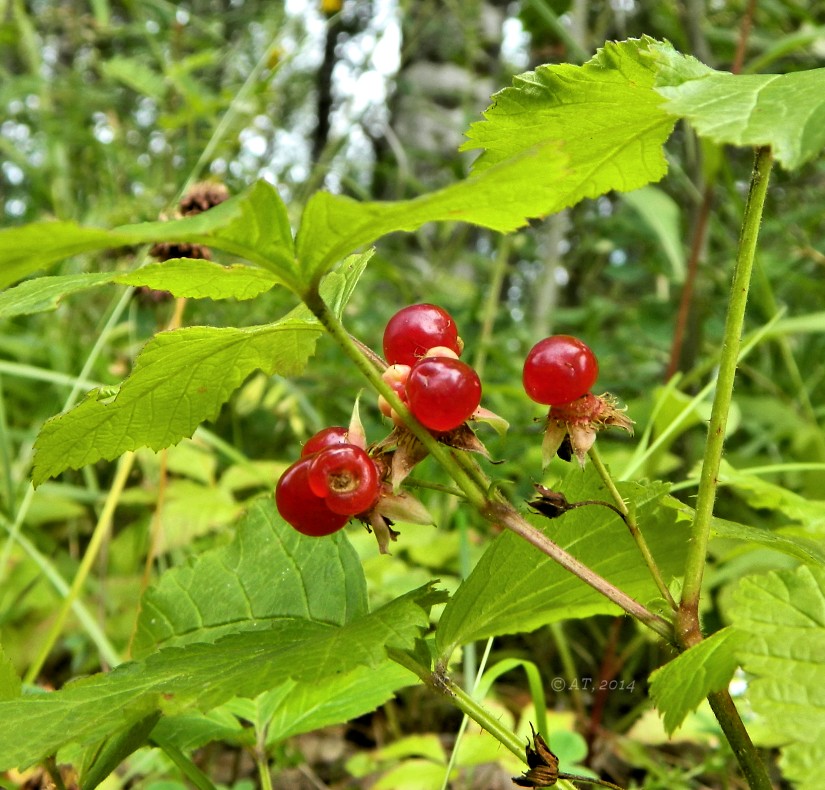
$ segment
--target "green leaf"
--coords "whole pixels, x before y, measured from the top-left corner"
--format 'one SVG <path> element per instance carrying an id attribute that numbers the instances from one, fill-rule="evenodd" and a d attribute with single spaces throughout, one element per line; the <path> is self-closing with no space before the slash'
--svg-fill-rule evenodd
<path id="1" fill-rule="evenodd" d="M 145 446 L 158 450 L 190 436 L 201 422 L 214 418 L 235 389 L 255 370 L 286 376 L 299 374 L 314 351 L 316 341 L 323 331 L 320 323 L 302 306 L 274 324 L 242 329 L 238 328 L 194 327 L 159 333 L 148 342 L 136 359 L 132 374 L 123 382 L 113 399 L 100 389 L 93 390 L 73 409 L 46 422 L 36 440 L 33 479 L 35 486 L 69 468 L 75 468 L 104 459 L 113 459 L 125 452 Z M 323 283 L 322 296 L 337 311 L 342 310 L 369 258 L 369 253 L 346 262 L 342 273 L 332 272 Z"/>
<path id="2" fill-rule="evenodd" d="M 738 75 L 716 71 L 678 53 L 669 46 L 660 45 L 653 48 L 653 58 L 658 62 L 660 75 L 656 87 L 657 92 L 668 100 L 664 108 L 667 112 L 690 121 L 700 136 L 708 138 L 718 144 L 730 144 L 740 146 L 770 146 L 776 159 L 787 169 L 795 169 L 820 154 L 825 144 L 825 68 L 784 74 Z"/>
<path id="3" fill-rule="evenodd" d="M 47 311 L 55 310 L 65 296 L 94 288 L 112 281 L 114 274 L 103 272 L 57 276 L 43 277 L 26 281 L 0 293 L 0 318 L 7 318 Z"/>
<path id="4" fill-rule="evenodd" d="M 305 283 L 315 281 L 345 255 L 391 232 L 415 230 L 430 221 L 464 221 L 506 233 L 526 224 L 528 218 L 545 215 L 557 209 L 557 185 L 565 170 L 565 159 L 556 140 L 545 140 L 518 153 L 501 165 L 442 189 L 411 200 L 392 202 L 359 202 L 347 197 L 320 192 L 310 197 L 303 215 L 296 243 Z"/>
<path id="5" fill-rule="evenodd" d="M 228 266 L 223 266 L 210 261 L 198 259 L 179 258 L 148 265 L 127 274 L 116 276 L 115 281 L 122 284 L 169 291 L 176 297 L 247 300 L 257 297 L 279 283 L 279 279 L 269 271 L 241 264 Z"/>
<path id="6" fill-rule="evenodd" d="M 418 677 L 394 662 L 389 661 L 376 667 L 359 667 L 345 675 L 327 678 L 317 683 L 290 681 L 283 688 L 278 690 L 278 696 L 265 695 L 261 700 L 262 712 L 267 721 L 267 743 L 271 745 L 285 740 L 289 737 L 353 719 L 372 711 L 389 700 L 399 689 L 419 683 Z"/>
<path id="7" fill-rule="evenodd" d="M 367 613 L 366 587 L 362 569 L 357 555 L 341 532 L 322 540 L 302 535 L 284 523 L 278 514 L 272 496 L 256 499 L 237 526 L 235 537 L 230 544 L 201 554 L 190 565 L 169 570 L 143 596 L 131 654 L 139 659 L 158 647 L 179 646 L 194 642 L 212 642 L 231 632 L 266 629 L 275 621 L 285 618 L 300 618 L 340 626 Z"/>
<path id="8" fill-rule="evenodd" d="M 296 277 L 292 235 L 285 207 L 274 187 L 260 180 L 244 192 L 201 214 L 174 221 L 145 223 L 121 226 L 112 230 L 85 228 L 69 222 L 43 222 L 0 231 L 0 287 L 4 287 L 62 259 L 81 253 L 121 246 L 165 241 L 203 244 L 238 255 L 262 266 L 274 274 L 280 282 L 296 290 Z"/>
<path id="9" fill-rule="evenodd" d="M 501 634 L 529 631 L 557 620 L 620 612 L 616 606 L 522 539 L 506 531 L 494 541 L 448 603 L 439 621 L 436 636 L 439 656 L 446 659 L 458 645 Z M 532 515 L 528 520 L 589 567 L 641 602 L 652 601 L 660 596 L 626 527 L 616 514 L 604 507 L 589 506 L 575 509 L 554 521 Z M 657 560 L 666 582 L 681 573 L 687 532 L 677 523 L 676 514 L 660 505 L 667 486 L 626 483 L 618 486 L 622 495 L 636 511 L 638 523 Z M 573 468 L 556 488 L 564 492 L 570 502 L 586 500 L 609 500 L 609 495 L 591 467 L 582 471 Z"/>
<path id="10" fill-rule="evenodd" d="M 558 141 L 567 157 L 567 168 L 562 178 L 554 182 L 555 200 L 543 213 L 549 213 L 574 204 L 586 197 L 597 197 L 611 190 L 631 191 L 663 177 L 668 168 L 662 148 L 676 121 L 663 110 L 664 100 L 655 90 L 656 65 L 644 55 L 658 42 L 646 39 L 607 44 L 589 61 L 580 67 L 568 64 L 544 66 L 515 78 L 512 86 L 494 94 L 492 106 L 484 113 L 485 120 L 471 125 L 464 149 L 484 149 L 475 166 L 476 171 L 490 167 L 544 141 Z M 532 179 L 521 187 L 529 192 L 533 183 Z"/>
<path id="11" fill-rule="evenodd" d="M 234 696 L 254 697 L 289 678 L 317 684 L 335 674 L 348 672 L 359 666 L 376 667 L 386 661 L 386 648 L 410 649 L 429 621 L 426 610 L 433 602 L 433 591 L 427 586 L 398 599 L 379 610 L 340 627 L 294 619 L 282 619 L 267 630 L 232 634 L 213 644 L 196 643 L 182 648 L 169 647 L 142 660 L 123 664 L 111 672 L 79 680 L 57 691 L 0 703 L 0 771 L 25 766 L 43 758 L 70 743 L 89 744 L 126 729 L 155 710 L 174 714 L 196 705 L 202 709 L 213 708 Z"/>
<path id="12" fill-rule="evenodd" d="M 20 696 L 22 687 L 22 682 L 11 661 L 6 655 L 0 644 L 0 701 L 5 700 L 10 700 Z"/>
<path id="13" fill-rule="evenodd" d="M 821 786 L 821 764 L 814 761 L 822 755 L 822 745 L 825 741 L 825 569 L 802 566 L 794 570 L 786 570 L 744 578 L 735 590 L 729 615 L 736 628 L 746 634 L 736 652 L 744 671 L 750 674 L 747 696 L 754 711 L 776 735 L 778 743 L 787 744 L 782 750 L 782 762 L 786 779 L 798 782 L 794 786 L 802 790 L 813 790 Z"/>
<path id="14" fill-rule="evenodd" d="M 100 68 L 104 75 L 121 83 L 141 94 L 157 100 L 162 99 L 166 92 L 166 83 L 163 77 L 151 69 L 142 61 L 136 58 L 120 57 L 114 57 L 101 63 Z"/>
<path id="15" fill-rule="evenodd" d="M 694 646 L 651 674 L 650 681 L 650 693 L 658 710 L 662 714 L 665 728 L 670 736 L 678 728 L 690 712 L 696 709 L 709 694 L 726 688 L 738 666 L 736 649 L 744 635 L 731 628 L 725 628 Z"/>
<path id="16" fill-rule="evenodd" d="M 91 749 L 84 759 L 84 764 L 80 771 L 83 790 L 92 790 L 96 787 L 112 773 L 123 760 L 145 744 L 150 733 L 160 717 L 159 711 L 155 711 L 144 718 L 137 721 L 124 730 L 116 733 Z"/>
<path id="17" fill-rule="evenodd" d="M 145 446 L 158 450 L 191 435 L 201 422 L 214 418 L 235 389 L 255 370 L 262 369 L 268 374 L 295 375 L 301 372 L 312 353 L 321 330 L 317 323 L 286 318 L 273 324 L 245 329 L 206 327 L 195 327 L 160 333 L 148 342 L 135 361 L 133 373 L 124 381 L 113 400 L 97 388 L 70 411 L 46 422 L 36 439 L 33 478 L 35 486 L 69 468 L 76 468 L 104 459 L 113 459 L 125 452 Z"/>
<path id="18" fill-rule="evenodd" d="M 658 239 L 662 250 L 670 265 L 674 282 L 679 283 L 683 282 L 686 268 L 684 252 L 682 244 L 681 219 L 679 205 L 663 190 L 649 185 L 625 194 L 623 198 L 626 203 L 633 208 Z"/>

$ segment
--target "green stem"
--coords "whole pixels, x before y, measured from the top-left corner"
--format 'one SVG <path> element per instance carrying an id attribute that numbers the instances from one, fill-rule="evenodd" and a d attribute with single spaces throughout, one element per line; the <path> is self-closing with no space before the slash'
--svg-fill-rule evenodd
<path id="1" fill-rule="evenodd" d="M 750 188 L 745 207 L 737 257 L 729 299 L 721 357 L 699 484 L 695 514 L 688 543 L 683 591 L 678 614 L 677 638 L 682 649 L 686 649 L 703 639 L 699 617 L 699 602 L 716 495 L 727 421 L 731 403 L 748 294 L 757 244 L 758 233 L 766 197 L 772 161 L 770 148 L 758 148 L 756 153 Z M 751 790 L 770 790 L 772 783 L 728 693 L 724 691 L 711 694 L 708 698 L 715 715 L 734 753 Z"/>
<path id="2" fill-rule="evenodd" d="M 59 637 L 68 614 L 85 583 L 106 537 L 108 536 L 115 510 L 130 473 L 134 459 L 134 453 L 128 453 L 121 457 L 114 480 L 87 548 L 69 592 L 64 599 L 48 633 L 41 645 L 37 656 L 28 669 L 24 681 L 33 684 L 41 670 L 52 648 Z"/>
<path id="3" fill-rule="evenodd" d="M 637 525 L 635 516 L 631 514 L 594 444 L 588 453 L 594 468 L 598 473 L 620 512 L 627 527 L 641 554 L 658 589 L 673 611 L 676 611 L 678 607 L 669 590 L 644 536 Z"/>
<path id="4" fill-rule="evenodd" d="M 757 244 L 758 233 L 768 187 L 772 156 L 769 148 L 759 148 L 756 153 L 750 188 L 745 208 L 737 258 L 731 287 L 721 356 L 697 497 L 696 511 L 688 544 L 683 591 L 680 606 L 680 627 L 685 648 L 701 638 L 698 616 L 699 601 L 716 494 L 727 420 L 732 400 L 734 383 L 749 288 Z"/>
<path id="5" fill-rule="evenodd" d="M 772 790 L 773 785 L 742 721 L 731 697 L 727 690 L 709 694 L 708 701 L 742 770 L 750 790 Z"/>
<path id="6" fill-rule="evenodd" d="M 438 670 L 434 672 L 406 652 L 390 648 L 387 653 L 392 660 L 414 673 L 429 687 L 447 698 L 460 710 L 486 730 L 504 746 L 523 761 L 526 762 L 525 744 L 477 701 L 447 676 L 446 672 Z"/>

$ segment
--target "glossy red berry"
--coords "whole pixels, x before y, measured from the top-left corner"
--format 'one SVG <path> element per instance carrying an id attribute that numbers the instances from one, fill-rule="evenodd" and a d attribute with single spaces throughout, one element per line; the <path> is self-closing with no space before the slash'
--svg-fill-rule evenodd
<path id="1" fill-rule="evenodd" d="M 348 444 L 329 447 L 316 454 L 312 459 L 308 469 L 308 483 L 315 496 L 323 497 L 327 507 L 334 512 L 346 515 L 354 515 L 369 510 L 379 497 L 380 483 L 377 469 L 374 462 L 364 450 L 353 445 Z"/>
<path id="2" fill-rule="evenodd" d="M 314 456 L 300 459 L 289 467 L 281 476 L 276 487 L 275 495 L 276 505 L 281 516 L 297 531 L 310 536 L 325 536 L 340 530 L 347 523 L 349 516 L 333 512 L 327 505 L 324 499 L 314 494 L 309 485 L 308 472 Z"/>
<path id="3" fill-rule="evenodd" d="M 388 364 L 403 364 L 413 366 L 431 347 L 444 346 L 460 355 L 462 347 L 454 320 L 444 309 L 431 304 L 415 304 L 398 311 L 389 321 L 384 332 L 383 343 L 384 354 Z"/>
<path id="4" fill-rule="evenodd" d="M 565 404 L 575 400 L 588 392 L 595 382 L 598 374 L 598 364 L 595 356 L 589 347 L 579 339 L 568 335 L 556 335 L 541 340 L 531 349 L 525 361 L 523 371 L 523 383 L 525 391 L 531 399 L 539 403 L 552 406 Z"/>
<path id="5" fill-rule="evenodd" d="M 301 453 L 301 457 L 305 457 L 311 455 L 329 447 L 336 446 L 349 443 L 348 438 L 348 428 L 341 426 L 331 426 L 321 430 L 309 439 L 303 447 Z"/>
<path id="6" fill-rule="evenodd" d="M 458 427 L 470 417 L 480 404 L 482 388 L 478 375 L 470 366 L 456 359 L 441 357 L 428 357 L 421 360 L 412 367 L 406 386 L 406 394 L 411 412 L 424 426 L 434 431 L 444 432 Z"/>

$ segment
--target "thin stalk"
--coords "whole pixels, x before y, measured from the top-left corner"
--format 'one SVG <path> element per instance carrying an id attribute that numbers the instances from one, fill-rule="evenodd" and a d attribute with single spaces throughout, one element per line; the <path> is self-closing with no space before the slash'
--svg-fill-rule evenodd
<path id="1" fill-rule="evenodd" d="M 662 596 L 668 603 L 672 610 L 676 611 L 678 607 L 667 586 L 660 570 L 643 534 L 637 525 L 635 517 L 629 510 L 594 445 L 588 453 L 594 468 L 598 473 L 620 512 L 624 521 L 644 560 L 654 581 Z"/>
<path id="2" fill-rule="evenodd" d="M 121 457 L 114 480 L 87 548 L 71 587 L 60 608 L 41 646 L 37 656 L 28 669 L 24 681 L 33 684 L 40 672 L 52 648 L 59 637 L 68 614 L 86 581 L 103 543 L 109 533 L 114 513 L 125 486 L 134 461 L 134 454 L 130 452 Z"/>
<path id="3" fill-rule="evenodd" d="M 708 697 L 709 703 L 738 762 L 740 767 L 751 790 L 771 790 L 774 786 L 744 725 L 732 699 L 726 689 L 722 691 L 711 693 Z"/>
<path id="4" fill-rule="evenodd" d="M 731 403 L 748 294 L 757 244 L 757 240 L 773 161 L 770 148 L 757 148 L 751 184 L 744 212 L 738 253 L 731 287 L 722 349 L 697 498 L 695 515 L 688 544 L 683 591 L 680 606 L 680 642 L 687 648 L 701 637 L 698 615 L 699 601 L 716 494 L 727 421 Z"/>

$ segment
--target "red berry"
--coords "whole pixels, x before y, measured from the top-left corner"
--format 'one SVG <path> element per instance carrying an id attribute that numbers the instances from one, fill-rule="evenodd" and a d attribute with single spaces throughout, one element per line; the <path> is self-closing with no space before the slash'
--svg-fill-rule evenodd
<path id="1" fill-rule="evenodd" d="M 588 392 L 595 382 L 598 374 L 598 365 L 595 356 L 589 347 L 579 339 L 566 335 L 556 335 L 541 340 L 531 349 L 524 363 L 523 376 L 523 385 L 528 396 L 536 402 L 552 406 L 565 404 L 575 400 Z"/>
<path id="2" fill-rule="evenodd" d="M 316 453 L 325 448 L 349 443 L 348 438 L 348 428 L 341 426 L 332 426 L 323 429 L 311 437 L 302 448 L 301 457 L 305 457 Z"/>
<path id="3" fill-rule="evenodd" d="M 364 450 L 353 445 L 347 444 L 324 449 L 312 458 L 308 471 L 308 484 L 315 495 L 323 498 L 328 508 L 334 512 L 346 515 L 354 515 L 369 510 L 378 498 L 380 487 L 378 472 L 374 462 Z"/>
<path id="4" fill-rule="evenodd" d="M 431 347 L 444 346 L 460 355 L 462 347 L 454 320 L 444 309 L 431 304 L 415 304 L 398 311 L 389 321 L 384 332 L 383 343 L 384 354 L 389 365 L 398 363 L 413 366 Z"/>
<path id="5" fill-rule="evenodd" d="M 481 398 L 481 384 L 477 374 L 469 365 L 456 359 L 441 357 L 426 357 L 412 367 L 406 386 L 406 394 L 411 412 L 427 428 L 440 432 L 452 430 L 467 420 L 479 406 Z"/>
<path id="6" fill-rule="evenodd" d="M 308 471 L 314 457 L 300 458 L 280 476 L 275 493 L 276 505 L 281 516 L 297 531 L 310 536 L 325 536 L 340 530 L 348 522 L 348 516 L 333 512 L 327 505 L 324 499 L 315 495 L 309 487 Z"/>

